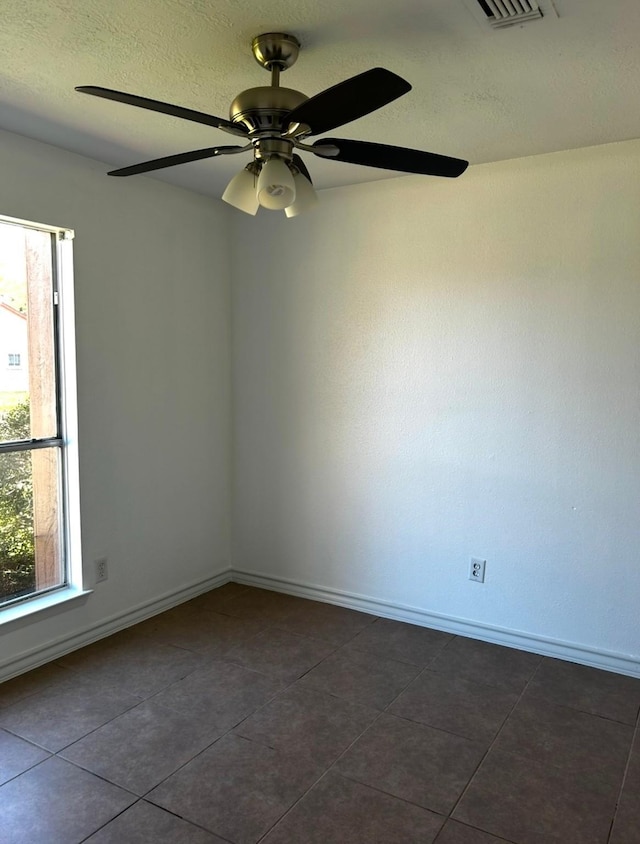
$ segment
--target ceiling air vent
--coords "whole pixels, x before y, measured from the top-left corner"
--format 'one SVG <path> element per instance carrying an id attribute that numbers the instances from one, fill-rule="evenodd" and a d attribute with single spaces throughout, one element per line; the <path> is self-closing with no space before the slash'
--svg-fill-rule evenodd
<path id="1" fill-rule="evenodd" d="M 543 18 L 547 13 L 556 18 L 557 15 L 550 0 L 462 0 L 479 21 L 489 26 L 493 29 L 499 29 Z"/>

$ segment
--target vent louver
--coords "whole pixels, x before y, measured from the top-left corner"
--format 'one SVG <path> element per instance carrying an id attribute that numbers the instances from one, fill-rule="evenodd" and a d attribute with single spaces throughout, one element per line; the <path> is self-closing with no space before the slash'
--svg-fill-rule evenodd
<path id="1" fill-rule="evenodd" d="M 498 29 L 542 18 L 543 12 L 537 0 L 475 0 L 485 17 L 488 24 L 493 28 Z"/>

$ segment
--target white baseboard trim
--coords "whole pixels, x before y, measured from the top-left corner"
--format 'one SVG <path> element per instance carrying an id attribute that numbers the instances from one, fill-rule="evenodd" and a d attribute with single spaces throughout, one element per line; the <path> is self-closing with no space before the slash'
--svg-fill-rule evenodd
<path id="1" fill-rule="evenodd" d="M 211 577 L 197 581 L 153 599 L 141 603 L 134 607 L 105 619 L 97 624 L 58 638 L 42 646 L 26 651 L 6 661 L 0 661 L 0 683 L 58 658 L 66 654 L 120 631 L 176 606 L 201 594 L 229 582 L 232 578 L 232 569 L 226 568 Z"/>
<path id="2" fill-rule="evenodd" d="M 640 660 L 632 656 L 590 648 L 580 645 L 439 614 L 418 608 L 389 602 L 358 594 L 244 570 L 226 568 L 211 577 L 190 584 L 105 619 L 97 624 L 63 636 L 4 661 L 0 661 L 0 683 L 59 658 L 70 652 L 125 629 L 230 581 L 345 607 L 378 616 L 428 627 L 450 633 L 561 659 L 634 677 L 640 677 Z"/>
<path id="3" fill-rule="evenodd" d="M 428 627 L 463 636 L 565 660 L 634 677 L 640 677 L 640 660 L 632 656 L 592 648 L 577 644 L 493 626 L 465 619 L 447 616 L 414 607 L 389 602 L 357 594 L 320 586 L 305 584 L 294 580 L 235 569 L 232 572 L 232 579 L 236 582 L 341 606 L 382 617 Z"/>

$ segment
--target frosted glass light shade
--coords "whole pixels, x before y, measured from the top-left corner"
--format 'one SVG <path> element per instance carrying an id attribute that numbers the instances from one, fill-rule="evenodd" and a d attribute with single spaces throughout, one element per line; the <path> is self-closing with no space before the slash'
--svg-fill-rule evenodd
<path id="1" fill-rule="evenodd" d="M 285 213 L 287 217 L 294 217 L 311 209 L 317 204 L 318 200 L 316 192 L 311 183 L 303 174 L 298 172 L 294 177 L 296 189 L 296 196 L 293 204 L 285 208 Z"/>
<path id="2" fill-rule="evenodd" d="M 259 206 L 256 190 L 255 177 L 254 173 L 247 169 L 244 169 L 231 179 L 222 196 L 222 200 L 244 212 L 254 216 L 257 213 Z"/>
<path id="3" fill-rule="evenodd" d="M 257 184 L 257 195 L 259 204 L 270 210 L 280 210 L 284 209 L 293 203 L 296 197 L 296 187 L 293 176 L 287 165 L 282 159 L 275 157 L 268 160 L 263 164 Z"/>

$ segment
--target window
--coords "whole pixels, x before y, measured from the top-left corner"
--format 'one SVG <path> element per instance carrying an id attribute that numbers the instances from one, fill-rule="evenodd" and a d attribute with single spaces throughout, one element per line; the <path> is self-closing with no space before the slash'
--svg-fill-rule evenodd
<path id="1" fill-rule="evenodd" d="M 77 459 L 75 444 L 75 384 L 73 342 L 71 267 L 72 231 L 0 217 L 0 359 L 8 362 L 0 371 L 0 622 L 10 606 L 73 586 L 77 567 L 71 564 L 78 548 Z"/>

